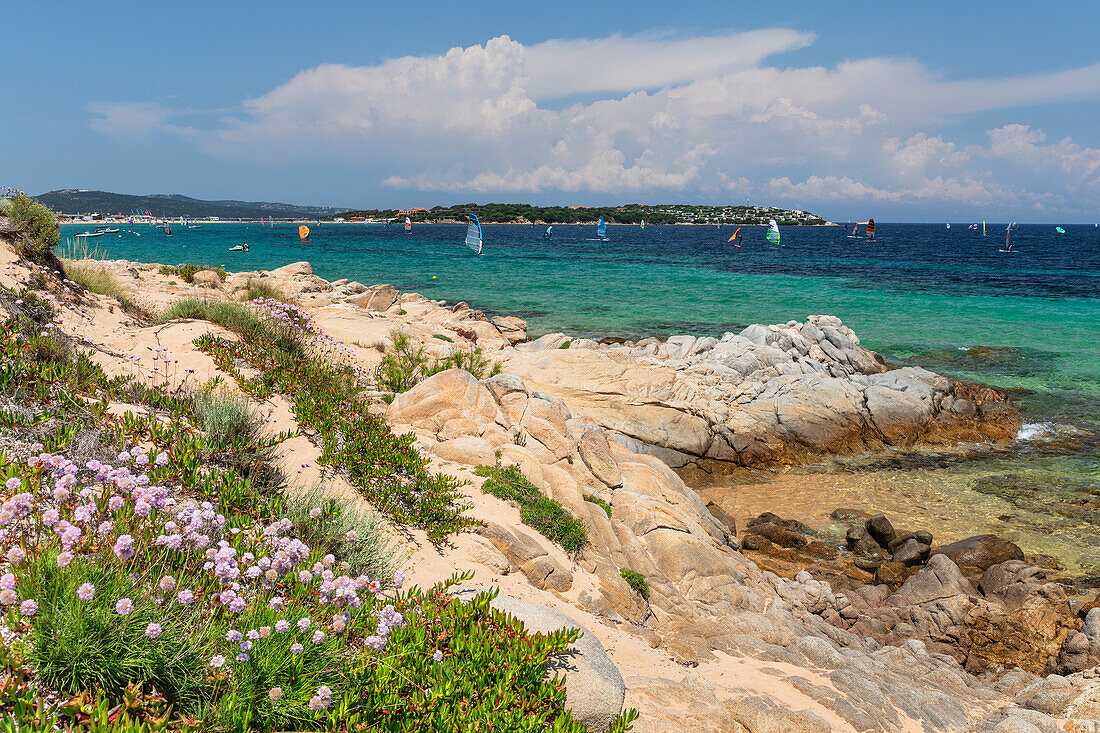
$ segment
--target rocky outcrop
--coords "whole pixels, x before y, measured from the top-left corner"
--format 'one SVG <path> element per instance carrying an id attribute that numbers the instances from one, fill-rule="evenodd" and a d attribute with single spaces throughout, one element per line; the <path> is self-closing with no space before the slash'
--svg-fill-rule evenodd
<path id="1" fill-rule="evenodd" d="M 876 353 L 863 349 L 854 333 L 833 316 L 810 316 L 805 323 L 792 322 L 781 326 L 751 326 L 738 334 L 728 333 L 720 339 L 674 336 L 663 342 L 648 338 L 636 343 L 604 344 L 578 338 L 567 344 L 562 334 L 552 334 L 519 346 L 507 356 L 506 367 L 534 388 L 562 398 L 574 413 L 590 417 L 630 449 L 653 453 L 675 467 L 714 461 L 745 465 L 800 461 L 826 453 L 840 453 L 897 445 L 964 440 L 1008 440 L 1015 436 L 1021 422 L 1003 395 L 987 389 L 980 393 L 920 368 L 888 369 Z"/>
<path id="2" fill-rule="evenodd" d="M 572 598 L 581 610 L 633 631 L 687 667 L 716 663 L 716 652 L 815 669 L 815 678 L 785 678 L 806 697 L 799 724 L 814 725 L 828 718 L 864 731 L 897 731 L 914 720 L 929 730 L 964 730 L 1004 708 L 1002 693 L 982 685 L 962 669 L 981 653 L 995 652 L 975 630 L 978 609 L 1023 623 L 1042 613 L 1034 594 L 1013 588 L 1031 576 L 1013 573 L 985 598 L 945 554 L 932 556 L 924 569 L 893 562 L 909 574 L 895 594 L 886 585 L 852 584 L 843 589 L 803 571 L 787 578 L 759 568 L 738 551 L 734 521 L 722 522 L 663 461 L 626 450 L 593 420 L 577 417 L 565 400 L 531 388 L 515 375 L 503 374 L 480 382 L 464 372 L 452 371 L 434 376 L 396 398 L 386 414 L 397 430 L 413 429 L 431 453 L 471 465 L 489 460 L 517 466 L 532 483 L 584 522 L 589 542 L 575 557 L 567 558 L 545 538 L 525 528 L 503 525 L 496 510 L 487 516 L 474 554 L 486 567 L 518 569 L 533 586 Z M 766 704 L 750 692 L 730 698 L 728 690 L 695 712 L 718 726 L 700 730 L 768 730 Z M 821 541 L 805 535 L 805 527 L 766 513 L 751 522 L 744 538 L 757 537 L 784 552 L 808 552 Z M 898 531 L 882 518 L 870 517 L 860 525 L 883 552 L 900 551 L 911 539 L 926 547 L 933 541 L 926 533 Z M 682 687 L 638 678 L 639 689 L 627 702 L 661 710 L 661 704 L 676 705 Z M 620 578 L 621 567 L 643 574 L 650 588 L 645 600 Z M 596 495 L 612 506 L 611 514 L 583 498 Z M 713 694 L 702 685 L 699 699 L 710 700 Z"/>
<path id="3" fill-rule="evenodd" d="M 400 293 L 391 285 L 383 284 L 365 288 L 358 293 L 350 296 L 347 301 L 354 305 L 369 311 L 386 311 L 398 303 L 400 299 Z"/>

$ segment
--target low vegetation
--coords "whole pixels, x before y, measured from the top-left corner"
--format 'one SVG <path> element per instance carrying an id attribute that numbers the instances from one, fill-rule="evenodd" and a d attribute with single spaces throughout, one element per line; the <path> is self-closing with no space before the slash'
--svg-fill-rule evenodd
<path id="1" fill-rule="evenodd" d="M 649 595 L 649 587 L 648 583 L 643 575 L 631 570 L 625 568 L 620 570 L 621 577 L 625 580 L 630 587 L 637 592 L 644 598 L 648 599 Z"/>
<path id="2" fill-rule="evenodd" d="M 452 478 L 428 471 L 429 460 L 414 449 L 414 435 L 395 435 L 382 418 L 370 412 L 357 396 L 362 389 L 373 385 L 370 376 L 346 364 L 347 347 L 329 338 L 314 325 L 307 312 L 293 305 L 271 300 L 256 303 L 260 310 L 252 316 L 262 322 L 260 327 L 235 327 L 241 337 L 238 341 L 206 335 L 195 343 L 213 357 L 219 368 L 231 374 L 244 391 L 262 400 L 277 392 L 286 395 L 292 403 L 297 421 L 317 431 L 322 453 L 319 462 L 342 472 L 346 479 L 383 514 L 399 524 L 410 524 L 424 529 L 432 541 L 442 541 L 450 534 L 474 526 L 476 521 L 464 515 L 457 484 Z M 245 376 L 238 366 L 247 363 L 259 376 Z"/>
<path id="3" fill-rule="evenodd" d="M 557 502 L 545 496 L 520 471 L 516 465 L 504 467 L 498 465 L 491 467 L 482 465 L 475 468 L 475 474 L 487 478 L 482 485 L 482 492 L 519 504 L 521 520 L 569 552 L 577 552 L 587 543 L 586 532 L 583 523 L 571 515 Z"/>
<path id="4" fill-rule="evenodd" d="M 247 282 L 247 294 L 243 299 L 253 301 L 258 299 L 263 300 L 269 299 L 282 300 L 284 296 L 278 288 L 263 279 L 255 278 L 249 278 Z"/>
<path id="5" fill-rule="evenodd" d="M 0 429 L 7 451 L 0 454 L 0 552 L 4 559 L 0 591 L 8 631 L 0 648 L 0 711 L 11 730 L 196 731 L 444 730 L 585 733 L 564 707 L 564 679 L 544 676 L 548 660 L 578 638 L 575 630 L 529 635 L 519 622 L 490 608 L 491 592 L 461 604 L 448 591 L 463 575 L 423 590 L 409 587 L 376 520 L 326 499 L 321 489 L 287 500 L 273 461 L 274 447 L 291 434 L 267 435 L 254 405 L 241 396 L 170 377 L 171 353 L 135 365 L 141 379 L 109 378 L 84 352 L 23 314 L 0 323 Z M 270 321 L 258 329 L 243 325 L 240 340 L 201 339 L 223 368 L 232 368 L 247 393 L 278 389 L 293 400 L 299 419 L 319 432 L 325 464 L 340 470 L 394 517 L 420 522 L 438 537 L 468 525 L 453 502 L 454 483 L 429 475 L 409 436 L 395 436 L 353 398 L 364 377 L 335 361 L 334 345 L 323 341 L 299 312 L 271 307 L 255 316 Z M 262 336 L 292 327 L 304 332 L 292 354 Z M 115 418 L 106 409 L 110 402 L 129 402 L 139 410 Z M 625 733 L 637 715 L 632 710 L 613 723 L 612 733 Z M 259 368 L 262 376 L 246 380 L 233 365 L 241 361 Z M 4 290 L 4 302 L 26 299 Z"/>
<path id="6" fill-rule="evenodd" d="M 122 288 L 115 277 L 106 266 L 87 260 L 63 260 L 66 276 L 77 285 L 91 292 L 112 297 L 118 298 L 123 296 Z"/>
<path id="7" fill-rule="evenodd" d="M 390 346 L 383 346 L 383 356 L 375 372 L 375 379 L 380 389 L 397 393 L 407 391 L 425 379 L 445 370 L 454 368 L 463 369 L 480 380 L 501 373 L 501 365 L 488 359 L 479 347 L 469 350 L 454 349 L 442 357 L 431 357 L 426 347 L 408 334 L 396 328 L 390 335 Z M 448 341 L 452 339 L 440 336 Z"/>
<path id="8" fill-rule="evenodd" d="M 204 270 L 214 271 L 222 282 L 226 280 L 228 275 L 225 269 L 221 266 L 201 265 L 189 263 L 173 266 L 161 266 L 159 270 L 160 275 L 178 276 L 188 283 L 194 283 L 194 275 L 198 272 Z"/>
<path id="9" fill-rule="evenodd" d="M 610 504 L 597 496 L 593 495 L 585 495 L 583 500 L 595 504 L 603 509 L 608 517 L 610 518 L 612 514 L 612 508 Z"/>

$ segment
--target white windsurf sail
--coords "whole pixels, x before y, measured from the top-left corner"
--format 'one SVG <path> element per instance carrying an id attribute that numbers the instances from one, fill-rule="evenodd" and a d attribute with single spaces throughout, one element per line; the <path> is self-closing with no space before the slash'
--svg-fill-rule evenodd
<path id="1" fill-rule="evenodd" d="M 780 243 L 780 232 L 777 223 L 774 219 L 770 219 L 768 229 L 766 236 L 767 241 L 778 246 Z"/>
<path id="2" fill-rule="evenodd" d="M 476 214 L 469 214 L 469 219 L 467 232 L 465 242 L 468 247 L 479 255 L 482 254 L 483 243 L 482 240 L 482 229 L 478 218 Z"/>

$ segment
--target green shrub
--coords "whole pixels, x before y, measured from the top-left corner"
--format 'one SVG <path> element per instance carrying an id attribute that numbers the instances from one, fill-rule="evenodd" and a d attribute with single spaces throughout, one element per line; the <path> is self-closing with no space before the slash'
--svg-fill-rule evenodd
<path id="1" fill-rule="evenodd" d="M 17 254 L 30 261 L 55 267 L 57 260 L 52 251 L 59 241 L 59 230 L 57 221 L 53 213 L 44 205 L 23 194 L 12 199 L 6 209 L 6 215 L 22 235 L 16 239 Z"/>
<path id="2" fill-rule="evenodd" d="M 486 481 L 482 484 L 482 491 L 502 499 L 516 502 L 519 506 L 522 521 L 570 552 L 574 552 L 582 548 L 587 542 L 585 528 L 581 521 L 573 517 L 557 502 L 543 495 L 521 472 L 517 466 L 491 467 L 480 465 L 475 470 L 476 475 L 486 477 Z"/>
<path id="3" fill-rule="evenodd" d="M 597 496 L 591 495 L 584 495 L 584 500 L 597 505 L 603 509 L 609 518 L 612 516 L 612 506 L 605 501 Z"/>
<path id="4" fill-rule="evenodd" d="M 429 461 L 414 448 L 415 435 L 395 435 L 382 418 L 370 412 L 357 396 L 362 386 L 352 369 L 328 358 L 312 358 L 304 349 L 296 355 L 274 347 L 270 341 L 249 330 L 238 342 L 208 336 L 196 340 L 197 345 L 212 356 L 219 368 L 233 375 L 244 390 L 262 399 L 277 391 L 285 394 L 292 400 L 297 421 L 317 431 L 322 450 L 318 463 L 340 467 L 351 484 L 380 512 L 396 522 L 424 527 L 433 542 L 442 541 L 447 535 L 476 525 L 478 521 L 464 516 L 457 483 L 449 477 L 431 474 L 427 469 Z M 260 376 L 251 380 L 240 373 L 236 365 L 241 361 L 260 371 Z"/>
<path id="5" fill-rule="evenodd" d="M 390 335 L 391 345 L 383 349 L 383 356 L 375 372 L 378 385 L 382 390 L 399 393 L 406 391 L 433 374 L 427 349 L 423 345 L 416 343 L 412 337 L 399 330 L 394 330 Z"/>
<path id="6" fill-rule="evenodd" d="M 257 419 L 248 400 L 230 397 L 211 391 L 205 391 L 195 397 L 195 411 L 197 420 L 205 433 L 208 448 L 215 451 L 253 442 L 259 435 L 260 429 Z"/>
<path id="7" fill-rule="evenodd" d="M 629 586 L 645 598 L 649 597 L 649 588 L 648 583 L 643 575 L 628 569 L 620 569 L 620 573 Z"/>
<path id="8" fill-rule="evenodd" d="M 453 344 L 453 339 L 445 334 L 433 334 L 433 337 Z"/>
<path id="9" fill-rule="evenodd" d="M 385 654 L 375 662 L 351 666 L 352 694 L 347 694 L 336 711 L 337 718 L 346 722 L 348 730 L 363 729 L 393 731 L 486 731 L 583 733 L 588 729 L 564 709 L 564 679 L 557 675 L 547 678 L 545 671 L 549 658 L 566 650 L 578 636 L 578 631 L 565 629 L 546 634 L 527 634 L 522 624 L 488 605 L 497 592 L 480 594 L 464 604 L 436 589 L 408 596 L 418 612 L 418 622 L 393 631 Z M 638 716 L 632 709 L 613 722 L 608 733 L 623 733 Z M 442 660 L 435 663 L 432 653 L 441 651 Z"/>
<path id="10" fill-rule="evenodd" d="M 486 358 L 479 346 L 469 351 L 456 349 L 442 358 L 430 358 L 425 346 L 416 342 L 413 337 L 395 328 L 390 335 L 391 346 L 382 346 L 383 356 L 375 372 L 376 382 L 381 390 L 393 392 L 405 392 L 428 377 L 448 369 L 456 368 L 465 370 L 480 380 L 501 373 L 501 365 Z"/>
<path id="11" fill-rule="evenodd" d="M 183 605 L 171 603 L 157 605 L 149 595 L 134 588 L 122 566 L 78 559 L 64 570 L 58 568 L 55 552 L 36 556 L 32 571 L 23 575 L 29 582 L 25 593 L 38 601 L 39 613 L 34 616 L 29 659 L 40 683 L 52 690 L 71 695 L 86 690 L 100 691 L 113 699 L 120 697 L 125 687 L 136 682 L 152 687 L 173 706 L 193 711 L 206 686 L 204 666 L 214 644 L 209 631 Z M 77 596 L 77 588 L 86 581 L 96 586 L 94 599 L 82 602 Z M 114 611 L 117 600 L 131 597 L 135 611 L 124 617 Z M 154 640 L 144 634 L 147 625 L 154 621 L 164 628 L 160 639 Z"/>
<path id="12" fill-rule="evenodd" d="M 571 339 L 567 339 L 559 345 L 558 349 L 567 349 L 571 347 L 572 341 Z"/>
<path id="13" fill-rule="evenodd" d="M 378 516 L 366 506 L 338 501 L 316 486 L 306 491 L 298 491 L 289 499 L 287 516 L 293 524 L 293 535 L 325 554 L 331 554 L 340 562 L 348 563 L 350 576 L 364 574 L 372 578 L 391 577 L 398 568 L 397 548 L 392 545 Z M 320 516 L 315 518 L 310 515 L 313 510 L 320 510 Z M 355 540 L 348 540 L 348 532 L 354 532 Z"/>

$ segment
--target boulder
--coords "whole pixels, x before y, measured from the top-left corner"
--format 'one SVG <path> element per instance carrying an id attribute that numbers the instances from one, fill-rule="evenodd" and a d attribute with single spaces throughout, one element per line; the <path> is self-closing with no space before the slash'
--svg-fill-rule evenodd
<path id="1" fill-rule="evenodd" d="M 929 556 L 930 550 L 930 546 L 921 542 L 916 537 L 909 537 L 899 544 L 895 544 L 892 553 L 892 557 L 895 562 L 899 562 L 907 566 L 913 566 L 921 564 Z"/>
<path id="2" fill-rule="evenodd" d="M 369 287 L 360 293 L 347 298 L 349 302 L 365 310 L 383 312 L 388 310 L 399 302 L 400 294 L 392 285 L 382 284 Z"/>
<path id="3" fill-rule="evenodd" d="M 974 567 L 985 570 L 997 564 L 1011 560 L 1024 560 L 1024 554 L 1020 547 L 1009 541 L 991 534 L 969 537 L 938 548 L 933 553 L 945 555 L 953 560 L 956 565 Z"/>
<path id="4" fill-rule="evenodd" d="M 622 476 L 618 465 L 612 455 L 608 439 L 604 430 L 594 425 L 590 425 L 585 427 L 577 447 L 580 457 L 596 479 L 609 488 L 617 488 L 622 486 Z"/>
<path id="5" fill-rule="evenodd" d="M 492 608 L 505 613 L 522 622 L 528 633 L 549 633 L 563 629 L 576 629 L 582 632 L 581 637 L 571 645 L 568 652 L 552 657 L 547 666 L 547 676 L 565 675 L 565 706 L 577 720 L 585 724 L 591 732 L 605 732 L 621 713 L 626 689 L 621 675 L 597 637 L 573 619 L 561 612 L 545 606 L 499 594 L 490 604 Z M 458 598 L 468 601 L 483 590 L 469 589 L 454 593 Z"/>
<path id="6" fill-rule="evenodd" d="M 298 275 L 313 275 L 311 264 L 307 261 L 299 261 L 275 269 L 270 271 L 270 276 L 281 277 L 290 277 Z"/>
<path id="7" fill-rule="evenodd" d="M 911 576 L 888 600 L 889 605 L 915 605 L 960 595 L 969 596 L 978 594 L 971 584 L 963 575 L 956 564 L 946 555 L 938 554 L 931 557 L 926 567 Z"/>
<path id="8" fill-rule="evenodd" d="M 846 534 L 846 543 L 849 550 L 857 555 L 869 557 L 881 557 L 885 555 L 885 549 L 870 535 L 865 524 L 861 524 L 850 527 Z"/>
<path id="9" fill-rule="evenodd" d="M 731 516 L 719 505 L 712 501 L 707 503 L 706 507 L 715 518 L 730 531 L 731 536 L 735 536 L 737 531 L 735 518 Z"/>
<path id="10" fill-rule="evenodd" d="M 222 281 L 218 273 L 212 270 L 198 270 L 193 274 L 192 281 L 194 284 L 211 287 L 220 287 Z"/>
<path id="11" fill-rule="evenodd" d="M 883 547 L 888 547 L 890 543 L 894 540 L 896 533 L 889 519 L 884 514 L 880 513 L 873 516 L 867 520 L 866 525 L 867 530 L 870 535 L 877 543 Z"/>
<path id="12" fill-rule="evenodd" d="M 491 319 L 492 325 L 496 327 L 503 337 L 509 344 L 513 345 L 527 341 L 527 322 L 521 319 L 513 316 L 498 316 Z"/>

